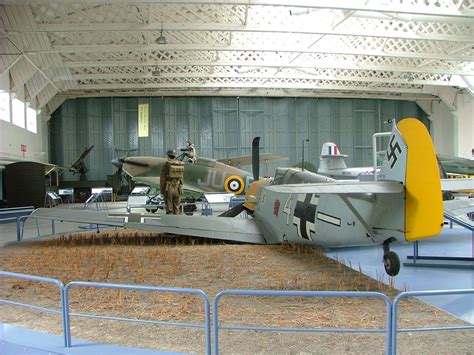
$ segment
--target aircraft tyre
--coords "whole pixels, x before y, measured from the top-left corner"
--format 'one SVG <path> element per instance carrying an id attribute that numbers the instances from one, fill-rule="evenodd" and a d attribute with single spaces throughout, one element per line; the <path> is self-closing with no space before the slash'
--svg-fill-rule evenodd
<path id="1" fill-rule="evenodd" d="M 400 261 L 398 255 L 394 252 L 390 251 L 386 253 L 385 253 L 383 257 L 384 268 L 388 275 L 392 276 L 396 276 L 399 273 L 400 269 Z"/>

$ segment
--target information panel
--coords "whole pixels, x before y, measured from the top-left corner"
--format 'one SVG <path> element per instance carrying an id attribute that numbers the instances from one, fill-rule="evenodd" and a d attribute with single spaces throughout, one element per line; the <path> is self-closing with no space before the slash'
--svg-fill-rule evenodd
<path id="1" fill-rule="evenodd" d="M 147 103 L 145 104 L 139 104 L 138 107 L 138 137 L 148 137 L 149 133 L 149 104 Z"/>

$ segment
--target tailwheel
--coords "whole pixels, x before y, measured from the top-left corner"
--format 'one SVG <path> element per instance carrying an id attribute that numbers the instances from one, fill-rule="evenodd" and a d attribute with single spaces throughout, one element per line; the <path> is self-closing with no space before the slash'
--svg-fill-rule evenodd
<path id="1" fill-rule="evenodd" d="M 383 259 L 384 267 L 387 274 L 391 276 L 395 276 L 399 273 L 400 269 L 400 261 L 398 256 L 395 252 L 389 251 L 384 254 Z"/>

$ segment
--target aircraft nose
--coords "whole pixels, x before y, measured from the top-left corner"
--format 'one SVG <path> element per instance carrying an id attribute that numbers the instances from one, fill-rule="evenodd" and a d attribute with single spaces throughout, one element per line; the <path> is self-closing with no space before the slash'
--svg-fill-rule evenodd
<path id="1" fill-rule="evenodd" d="M 123 159 L 115 159 L 111 160 L 111 163 L 116 167 L 119 169 L 121 169 L 123 165 Z"/>

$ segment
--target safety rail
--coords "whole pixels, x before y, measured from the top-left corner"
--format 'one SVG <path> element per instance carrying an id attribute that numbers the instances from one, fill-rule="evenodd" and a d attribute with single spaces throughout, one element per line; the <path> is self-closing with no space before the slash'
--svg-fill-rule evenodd
<path id="1" fill-rule="evenodd" d="M 105 203 L 110 194 L 111 193 L 102 191 L 102 192 L 95 193 L 91 194 L 91 195 L 84 203 L 83 210 L 92 209 L 91 207 L 95 204 L 95 209 L 93 209 L 98 211 L 103 210 L 108 210 L 107 204 Z"/>
<path id="2" fill-rule="evenodd" d="M 58 286 L 60 294 L 60 311 L 44 307 L 36 306 L 19 302 L 5 300 L 0 298 L 0 303 L 2 303 L 19 306 L 42 311 L 50 313 L 57 314 L 61 315 L 62 319 L 63 332 L 65 336 L 69 326 L 66 322 L 66 310 L 67 306 L 65 296 L 65 291 L 64 284 L 60 281 L 55 279 L 30 275 L 16 273 L 4 271 L 0 271 L 0 276 L 27 280 L 41 282 L 49 283 Z M 65 347 L 67 347 L 66 338 L 64 336 L 64 341 Z"/>
<path id="3" fill-rule="evenodd" d="M 460 289 L 456 290 L 446 290 L 414 291 L 409 291 L 400 293 L 393 301 L 392 310 L 392 335 L 391 344 L 392 342 L 391 353 L 392 355 L 396 355 L 397 345 L 397 334 L 404 332 L 419 332 L 438 331 L 445 330 L 443 331 L 456 330 L 467 330 L 471 329 L 474 330 L 474 325 L 447 327 L 425 328 L 402 329 L 398 329 L 397 318 L 398 320 L 398 315 L 399 303 L 402 299 L 412 297 L 418 297 L 448 295 L 453 295 L 474 294 L 474 289 Z"/>
<path id="4" fill-rule="evenodd" d="M 34 206 L 26 206 L 24 207 L 16 207 L 10 208 L 0 209 L 0 224 L 7 224 L 13 221 L 16 223 L 17 240 L 20 241 L 21 239 L 21 227 L 20 222 L 21 224 L 22 217 L 25 218 L 31 214 L 34 210 Z"/>
<path id="5" fill-rule="evenodd" d="M 35 220 L 36 222 L 37 237 L 54 236 L 56 235 L 56 220 L 59 220 L 61 222 L 60 218 L 54 219 L 49 217 L 45 217 L 30 215 L 26 216 L 19 217 L 19 222 L 23 222 L 22 224 L 20 223 L 17 224 L 17 241 L 22 241 L 24 236 L 25 224 L 26 219 L 30 218 Z M 106 225 L 93 223 L 89 223 L 87 227 L 79 227 L 75 229 L 63 231 L 59 232 L 62 234 L 66 233 L 81 232 L 85 230 L 92 230 L 94 229 L 99 230 L 99 225 L 102 229 L 110 227 L 114 227 Z M 41 235 L 41 228 L 39 227 L 49 225 L 51 226 L 51 234 Z M 49 223 L 43 223 L 39 224 L 37 220 L 43 220 L 51 222 Z M 76 223 L 79 224 L 86 224 L 88 223 Z"/>
<path id="6" fill-rule="evenodd" d="M 38 219 L 49 220 L 48 218 L 44 218 L 33 216 L 29 215 L 31 216 L 24 216 L 20 217 L 20 222 L 24 222 L 22 224 L 21 230 L 19 233 L 17 232 L 18 237 L 17 241 L 19 241 L 23 240 L 24 235 L 25 225 L 26 219 L 31 218 L 35 220 L 38 237 L 41 237 L 40 224 L 39 226 Z M 50 220 L 51 228 L 51 235 L 55 235 L 56 233 L 55 222 L 54 218 Z M 41 225 L 45 225 L 49 223 L 45 223 Z M 20 225 L 16 226 L 19 227 L 19 226 Z"/>
<path id="7" fill-rule="evenodd" d="M 460 330 L 474 330 L 474 325 L 430 328 L 398 329 L 397 323 L 399 303 L 403 298 L 429 296 L 474 294 L 474 289 L 430 291 L 418 291 L 404 292 L 398 295 L 392 304 L 386 295 L 376 292 L 336 291 L 282 291 L 260 290 L 227 290 L 219 292 L 214 298 L 213 307 L 213 335 L 212 340 L 215 347 L 211 348 L 211 332 L 210 303 L 209 298 L 205 292 L 199 289 L 159 287 L 142 285 L 133 285 L 72 281 L 65 286 L 61 281 L 55 279 L 4 271 L 0 271 L 0 277 L 8 277 L 48 283 L 58 286 L 60 295 L 60 311 L 44 307 L 7 300 L 0 298 L 0 303 L 29 308 L 62 316 L 63 338 L 65 348 L 72 348 L 70 320 L 70 316 L 88 318 L 112 320 L 148 324 L 157 324 L 161 325 L 204 329 L 205 333 L 206 354 L 211 354 L 211 350 L 217 355 L 219 351 L 219 330 L 242 330 L 296 332 L 343 333 L 386 333 L 386 354 L 396 355 L 397 343 L 397 333 Z M 247 326 L 229 326 L 219 325 L 219 300 L 224 296 L 266 296 L 289 297 L 360 297 L 376 298 L 384 300 L 386 304 L 386 329 L 336 329 L 302 328 L 253 327 Z M 133 319 L 120 317 L 115 317 L 76 313 L 71 313 L 69 305 L 69 290 L 74 287 L 87 287 L 117 289 L 136 291 L 148 291 L 197 295 L 204 301 L 204 324 L 186 323 L 163 321 Z"/>
<path id="8" fill-rule="evenodd" d="M 16 235 L 17 241 L 19 241 L 23 240 L 24 230 L 26 229 L 25 226 L 25 222 L 29 217 L 36 218 L 38 218 L 33 216 L 27 215 L 28 216 L 24 216 L 12 217 L 0 219 L 0 222 L 4 222 L 7 223 L 11 221 L 14 221 L 16 225 Z M 40 226 L 36 219 L 36 228 L 39 238 L 41 235 L 40 230 Z M 54 220 L 52 220 L 51 223 L 52 227 L 53 235 L 55 234 Z M 10 229 L 2 229 L 2 233 L 13 231 L 13 229 L 9 230 Z M 41 225 L 47 225 L 45 224 L 47 223 L 43 224 Z"/>
<path id="9" fill-rule="evenodd" d="M 65 290 L 65 296 L 66 312 L 65 312 L 67 327 L 66 341 L 67 347 L 71 347 L 71 338 L 69 320 L 70 315 L 78 316 L 87 318 L 91 318 L 122 321 L 129 321 L 139 323 L 151 323 L 165 325 L 186 327 L 201 328 L 205 329 L 205 334 L 206 354 L 210 354 L 211 345 L 210 320 L 210 304 L 208 296 L 203 291 L 198 289 L 178 288 L 170 288 L 150 286 L 101 283 L 73 281 L 66 285 Z M 69 290 L 73 287 L 89 287 L 127 290 L 142 291 L 151 291 L 168 293 L 191 294 L 199 296 L 203 299 L 205 312 L 204 317 L 205 320 L 204 325 L 189 323 L 181 323 L 162 321 L 139 320 L 126 318 L 70 313 L 69 310 Z"/>
<path id="10" fill-rule="evenodd" d="M 211 354 L 211 334 L 210 311 L 210 302 L 208 297 L 202 290 L 185 288 L 173 288 L 137 285 L 132 285 L 73 281 L 64 286 L 61 281 L 54 279 L 30 275 L 21 274 L 3 271 L 0 271 L 0 276 L 52 283 L 58 286 L 60 294 L 61 304 L 61 312 L 51 309 L 13 301 L 5 300 L 0 298 L 0 303 L 15 305 L 61 315 L 62 319 L 63 328 L 64 348 L 72 348 L 71 335 L 70 316 L 76 316 L 86 318 L 101 319 L 134 322 L 132 323 L 157 324 L 171 326 L 198 328 L 204 329 L 205 335 L 206 354 Z M 102 316 L 96 315 L 76 313 L 71 313 L 69 305 L 69 290 L 74 287 L 88 287 L 114 289 L 141 291 L 150 291 L 166 293 L 170 293 L 187 294 L 199 296 L 204 302 L 204 324 L 184 323 L 134 319 L 119 317 Z"/>
<path id="11" fill-rule="evenodd" d="M 232 330 L 276 331 L 295 332 L 309 332 L 332 333 L 386 333 L 386 355 L 390 354 L 391 342 L 391 323 L 392 309 L 390 300 L 386 295 L 376 292 L 336 291 L 282 291 L 260 290 L 225 290 L 217 294 L 214 299 L 213 310 L 214 351 L 215 355 L 219 354 L 219 329 Z M 286 297 L 354 297 L 360 298 L 361 297 L 378 298 L 384 300 L 386 304 L 386 329 L 330 329 L 308 328 L 278 328 L 262 327 L 240 326 L 219 326 L 219 316 L 218 303 L 221 298 L 228 295 L 237 296 L 263 296 Z"/>

